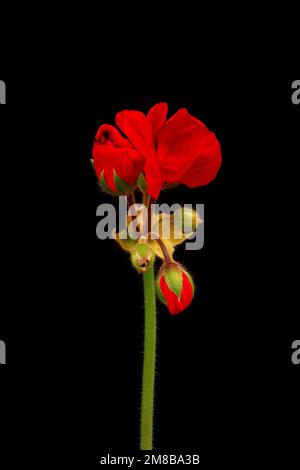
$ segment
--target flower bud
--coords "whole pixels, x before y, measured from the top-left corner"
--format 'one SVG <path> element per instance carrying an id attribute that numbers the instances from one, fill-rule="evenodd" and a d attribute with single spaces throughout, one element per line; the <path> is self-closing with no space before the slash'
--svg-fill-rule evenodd
<path id="1" fill-rule="evenodd" d="M 191 208 L 183 207 L 174 212 L 174 223 L 175 231 L 181 231 L 186 234 L 190 234 L 195 232 L 200 223 L 202 223 L 202 220 L 197 212 Z"/>
<path id="2" fill-rule="evenodd" d="M 171 264 L 163 266 L 157 277 L 157 292 L 160 299 L 168 308 L 171 315 L 175 315 L 183 311 L 191 304 L 194 294 L 194 284 L 191 275 L 177 263 L 171 263 Z"/>
<path id="3" fill-rule="evenodd" d="M 142 241 L 137 245 L 135 250 L 131 252 L 131 260 L 134 267 L 140 272 L 145 272 L 147 268 L 147 267 L 154 259 L 154 254 L 152 250 L 147 243 L 146 243 Z"/>

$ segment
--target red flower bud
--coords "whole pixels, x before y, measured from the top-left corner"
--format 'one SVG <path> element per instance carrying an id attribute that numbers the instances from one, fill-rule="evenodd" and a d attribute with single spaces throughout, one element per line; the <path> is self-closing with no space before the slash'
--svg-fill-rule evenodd
<path id="1" fill-rule="evenodd" d="M 194 294 L 194 283 L 189 273 L 176 263 L 171 264 L 163 267 L 158 276 L 157 281 L 157 292 L 161 301 L 167 305 L 171 315 L 175 315 L 183 311 L 191 304 Z"/>
<path id="2" fill-rule="evenodd" d="M 134 148 L 130 142 L 122 136 L 117 129 L 109 125 L 102 125 L 99 129 L 96 135 L 93 151 L 93 162 L 96 173 L 100 183 L 104 190 L 116 194 L 126 194 L 132 190 L 132 186 L 136 181 L 143 168 L 144 162 L 144 157 L 138 152 Z"/>

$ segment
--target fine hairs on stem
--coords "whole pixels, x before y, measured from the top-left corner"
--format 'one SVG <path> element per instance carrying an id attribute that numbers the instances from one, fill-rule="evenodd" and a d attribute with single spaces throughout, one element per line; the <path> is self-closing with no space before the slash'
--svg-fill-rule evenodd
<path id="1" fill-rule="evenodd" d="M 155 366 L 156 356 L 156 303 L 155 286 L 154 267 L 152 263 L 143 275 L 144 285 L 145 311 L 145 327 L 144 350 L 143 372 L 142 393 L 141 420 L 141 435 L 140 446 L 141 450 L 153 450 L 153 421 L 154 399 Z"/>

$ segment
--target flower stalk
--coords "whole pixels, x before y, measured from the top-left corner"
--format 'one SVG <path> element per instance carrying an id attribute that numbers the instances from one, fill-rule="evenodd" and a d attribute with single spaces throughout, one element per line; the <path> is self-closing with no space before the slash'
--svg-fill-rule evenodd
<path id="1" fill-rule="evenodd" d="M 154 269 L 153 262 L 143 275 L 144 287 L 145 313 L 145 325 L 144 348 L 143 376 L 142 389 L 141 423 L 141 429 L 140 450 L 153 450 L 153 424 L 154 402 L 155 367 L 156 355 L 156 299 Z"/>

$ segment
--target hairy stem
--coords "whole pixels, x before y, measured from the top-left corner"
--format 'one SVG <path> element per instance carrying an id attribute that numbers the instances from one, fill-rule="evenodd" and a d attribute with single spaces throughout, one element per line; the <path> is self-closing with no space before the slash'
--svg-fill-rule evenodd
<path id="1" fill-rule="evenodd" d="M 154 397 L 154 383 L 155 371 L 156 349 L 156 306 L 155 289 L 154 268 L 152 263 L 143 275 L 144 279 L 145 314 L 145 327 L 144 350 L 143 378 L 142 391 L 141 424 L 141 437 L 140 446 L 141 450 L 153 450 L 153 419 Z"/>

